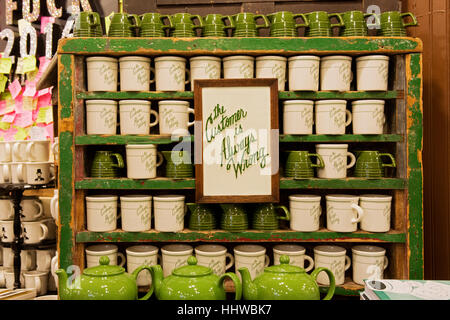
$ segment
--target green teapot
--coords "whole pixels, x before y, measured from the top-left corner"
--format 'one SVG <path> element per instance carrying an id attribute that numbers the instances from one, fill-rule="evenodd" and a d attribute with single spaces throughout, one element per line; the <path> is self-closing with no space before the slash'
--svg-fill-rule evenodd
<path id="1" fill-rule="evenodd" d="M 237 274 L 230 272 L 226 273 L 219 277 L 213 273 L 212 269 L 208 267 L 197 265 L 197 260 L 194 256 L 190 256 L 187 261 L 188 265 L 182 266 L 174 270 L 170 276 L 163 278 L 163 271 L 161 265 L 156 265 L 150 266 L 153 287 L 158 300 L 226 300 L 226 294 L 223 285 L 225 278 L 230 278 L 234 283 L 236 289 L 235 294 L 235 300 L 240 300 L 242 293 L 242 286 Z"/>
<path id="2" fill-rule="evenodd" d="M 138 289 L 136 281 L 139 273 L 145 269 L 151 271 L 149 267 L 144 265 L 139 267 L 131 274 L 127 273 L 123 267 L 113 265 L 109 265 L 110 260 L 107 256 L 100 257 L 100 265 L 94 267 L 86 268 L 81 276 L 74 279 L 72 284 L 69 286 L 68 275 L 64 269 L 59 269 L 54 272 L 58 275 L 59 293 L 61 300 L 138 300 Z M 140 300 L 148 300 L 154 291 L 151 287 L 148 292 Z"/>
<path id="3" fill-rule="evenodd" d="M 319 288 L 316 282 L 317 275 L 322 271 L 326 272 L 330 281 L 330 285 L 327 293 L 323 300 L 330 300 L 334 294 L 335 288 L 335 279 L 333 274 L 329 269 L 321 267 L 315 269 L 309 276 L 303 268 L 289 264 L 289 258 L 286 254 L 280 257 L 280 265 L 275 265 L 265 268 L 263 273 L 258 276 L 252 281 L 250 273 L 248 269 L 244 267 L 238 269 L 242 278 L 243 298 L 246 300 L 320 300 L 320 293 Z"/>

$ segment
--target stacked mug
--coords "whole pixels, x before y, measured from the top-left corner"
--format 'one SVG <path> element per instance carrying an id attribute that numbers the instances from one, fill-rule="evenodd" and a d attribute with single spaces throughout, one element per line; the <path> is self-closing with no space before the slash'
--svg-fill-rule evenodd
<path id="1" fill-rule="evenodd" d="M 108 37 L 134 37 L 139 31 L 141 21 L 136 14 L 119 13 L 115 13 L 110 19 L 110 24 L 108 32 Z"/>
<path id="2" fill-rule="evenodd" d="M 382 12 L 379 17 L 380 28 L 381 26 L 380 33 L 381 36 L 390 37 L 406 37 L 406 27 L 412 26 L 416 26 L 418 23 L 416 18 L 413 14 L 409 12 L 403 13 L 396 11 L 391 11 L 387 12 Z M 403 19 L 410 16 L 413 22 L 405 23 Z"/>
<path id="3" fill-rule="evenodd" d="M 196 29 L 200 29 L 203 30 L 204 24 L 203 18 L 199 15 L 194 15 L 187 13 L 177 13 L 171 16 L 173 26 L 170 30 L 170 36 L 179 38 L 192 37 L 196 37 Z M 197 19 L 198 24 L 193 23 Z"/>
<path id="4" fill-rule="evenodd" d="M 227 30 L 229 29 L 233 30 L 235 27 L 234 21 L 232 17 L 228 15 L 214 14 L 209 14 L 203 18 L 204 22 L 203 35 L 205 37 L 227 37 Z M 226 24 L 225 20 L 229 20 L 228 25 Z"/>
<path id="5" fill-rule="evenodd" d="M 341 14 L 337 13 L 328 13 L 324 11 L 314 11 L 316 12 L 307 13 L 306 16 L 308 23 L 308 27 L 305 34 L 308 37 L 328 37 L 332 36 L 332 32 L 333 28 L 338 27 L 340 28 L 344 26 L 344 22 Z M 334 17 L 337 18 L 338 22 L 339 23 L 333 24 L 329 20 Z"/>
<path id="6" fill-rule="evenodd" d="M 101 24 L 100 15 L 96 12 L 79 12 L 76 16 L 73 28 L 73 33 L 74 37 L 103 37 L 103 30 Z"/>
<path id="7" fill-rule="evenodd" d="M 309 27 L 309 21 L 305 15 L 300 13 L 298 14 L 294 14 L 288 11 L 282 11 L 266 15 L 270 22 L 270 37 L 293 37 L 297 36 L 297 29 L 303 27 Z M 297 24 L 295 18 L 302 17 L 304 24 Z"/>
<path id="8" fill-rule="evenodd" d="M 50 158 L 50 149 L 53 148 L 50 140 L 21 140 L 17 141 L 4 141 L 0 142 L 0 183 L 40 185 L 47 184 L 54 179 L 54 165 Z"/>
<path id="9" fill-rule="evenodd" d="M 372 17 L 376 19 L 376 15 L 373 13 L 364 13 L 361 11 L 348 11 L 341 14 L 344 24 L 343 28 L 340 29 L 340 35 L 345 37 L 354 36 L 367 36 L 368 32 L 368 26 L 366 20 L 367 17 Z"/>
<path id="10" fill-rule="evenodd" d="M 233 37 L 258 37 L 260 28 L 269 28 L 269 21 L 265 15 L 260 14 L 256 14 L 243 12 L 244 13 L 239 13 L 232 16 L 234 21 L 235 27 L 232 34 Z M 257 24 L 258 18 L 263 20 L 263 24 Z"/>
<path id="11" fill-rule="evenodd" d="M 139 35 L 142 37 L 164 37 L 166 34 L 165 30 L 173 28 L 173 24 L 172 19 L 170 15 L 165 15 L 158 13 L 145 13 L 139 17 L 140 19 L 140 27 L 139 31 L 140 31 Z M 168 24 L 164 24 L 164 20 L 168 20 Z"/>

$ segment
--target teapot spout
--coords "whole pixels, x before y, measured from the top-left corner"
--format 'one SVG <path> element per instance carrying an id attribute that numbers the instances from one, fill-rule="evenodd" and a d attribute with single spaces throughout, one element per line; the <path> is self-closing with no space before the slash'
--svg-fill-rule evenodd
<path id="1" fill-rule="evenodd" d="M 58 282 L 59 294 L 62 300 L 69 300 L 71 296 L 71 291 L 68 286 L 68 276 L 65 270 L 63 269 L 59 269 L 55 271 L 55 273 L 58 278 Z"/>
<path id="2" fill-rule="evenodd" d="M 246 267 L 243 267 L 238 269 L 239 273 L 241 274 L 242 282 L 242 288 L 243 298 L 246 300 L 257 300 L 258 296 L 257 288 L 255 284 L 253 282 L 251 278 L 251 275 L 249 271 Z"/>
<path id="3" fill-rule="evenodd" d="M 163 271 L 161 266 L 159 265 L 152 265 L 151 267 L 150 265 L 150 270 L 152 281 L 153 290 L 158 300 L 160 299 L 160 291 L 163 279 Z"/>

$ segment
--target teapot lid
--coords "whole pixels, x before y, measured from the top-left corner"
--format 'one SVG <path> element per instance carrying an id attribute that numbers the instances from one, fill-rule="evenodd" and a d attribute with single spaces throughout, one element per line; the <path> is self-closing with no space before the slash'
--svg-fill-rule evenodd
<path id="1" fill-rule="evenodd" d="M 190 256 L 187 261 L 188 265 L 182 266 L 176 269 L 172 272 L 172 274 L 177 276 L 188 277 L 203 276 L 212 274 L 212 269 L 208 267 L 197 265 L 197 261 L 196 257 L 192 256 Z"/>
<path id="2" fill-rule="evenodd" d="M 110 261 L 110 259 L 106 256 L 101 256 L 99 261 L 100 265 L 88 268 L 83 271 L 84 276 L 85 275 L 94 276 L 112 276 L 121 274 L 125 272 L 125 268 L 115 265 L 109 265 Z"/>
<path id="3" fill-rule="evenodd" d="M 285 255 L 281 255 L 280 260 L 280 264 L 271 266 L 264 269 L 264 272 L 281 273 L 305 273 L 305 271 L 303 268 L 293 265 L 289 264 L 290 260 L 289 256 Z"/>

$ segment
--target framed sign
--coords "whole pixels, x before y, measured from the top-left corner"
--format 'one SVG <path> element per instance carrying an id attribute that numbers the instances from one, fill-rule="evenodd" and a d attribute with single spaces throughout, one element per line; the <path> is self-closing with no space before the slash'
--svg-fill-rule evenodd
<path id="1" fill-rule="evenodd" d="M 194 85 L 195 125 L 195 163 L 196 185 L 196 202 L 204 203 L 279 202 L 279 143 L 278 94 L 277 79 L 219 79 L 215 80 L 195 80 Z"/>

